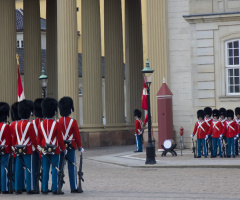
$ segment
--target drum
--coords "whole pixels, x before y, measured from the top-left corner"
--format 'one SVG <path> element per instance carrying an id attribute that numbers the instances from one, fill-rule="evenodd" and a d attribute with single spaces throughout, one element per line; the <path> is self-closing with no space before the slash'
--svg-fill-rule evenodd
<path id="1" fill-rule="evenodd" d="M 175 141 L 172 139 L 168 139 L 164 141 L 163 145 L 165 149 L 169 149 L 174 148 L 175 145 Z"/>

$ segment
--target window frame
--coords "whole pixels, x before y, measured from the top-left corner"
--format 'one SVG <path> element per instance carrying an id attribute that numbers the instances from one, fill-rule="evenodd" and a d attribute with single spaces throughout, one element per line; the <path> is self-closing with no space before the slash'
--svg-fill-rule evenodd
<path id="1" fill-rule="evenodd" d="M 225 41 L 225 47 L 224 45 L 225 51 L 225 73 L 226 89 L 226 96 L 238 96 L 240 95 L 240 39 L 233 39 Z M 239 71 L 239 76 L 236 77 L 239 77 L 239 92 L 232 92 L 232 94 L 229 90 L 229 74 L 228 70 L 231 69 L 233 69 L 234 72 L 234 69 L 238 69 Z M 238 62 L 239 64 L 237 65 L 230 65 L 228 64 L 229 58 L 228 52 L 229 48 L 228 49 L 228 44 L 231 43 L 236 42 L 234 41 L 238 41 Z M 233 64 L 234 64 L 234 45 L 233 48 L 233 52 L 232 56 L 233 60 Z M 233 71 L 233 84 L 231 84 L 235 87 L 234 81 L 235 76 Z"/>

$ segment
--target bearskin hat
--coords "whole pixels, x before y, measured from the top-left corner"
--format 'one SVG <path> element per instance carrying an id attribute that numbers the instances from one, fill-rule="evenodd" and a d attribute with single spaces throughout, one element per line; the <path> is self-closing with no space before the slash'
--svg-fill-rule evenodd
<path id="1" fill-rule="evenodd" d="M 74 113 L 74 110 L 73 101 L 71 97 L 66 97 L 68 96 L 61 98 L 59 102 L 59 105 L 60 115 L 64 117 L 69 116 L 73 111 Z"/>
<path id="2" fill-rule="evenodd" d="M 9 112 L 10 108 L 9 104 L 8 104 L 4 102 L 0 102 L 0 122 L 5 122 L 6 121 L 8 116 L 9 116 Z"/>
<path id="3" fill-rule="evenodd" d="M 205 107 L 204 110 L 204 115 L 206 116 L 207 115 L 211 116 L 212 114 L 212 109 L 209 107 Z"/>
<path id="4" fill-rule="evenodd" d="M 215 109 L 213 111 L 213 117 L 215 117 L 219 118 L 219 110 Z"/>
<path id="5" fill-rule="evenodd" d="M 51 118 L 56 114 L 58 106 L 58 103 L 56 99 L 52 98 L 46 98 L 44 99 L 43 100 L 41 104 L 42 110 L 42 112 L 43 116 L 47 118 Z"/>
<path id="6" fill-rule="evenodd" d="M 43 98 L 37 98 L 34 102 L 34 113 L 35 117 L 42 118 L 43 118 L 42 109 L 41 104 L 43 100 Z"/>
<path id="7" fill-rule="evenodd" d="M 20 117 L 18 115 L 18 106 L 19 102 L 16 102 L 12 104 L 11 109 L 11 115 L 12 121 L 20 120 Z"/>
<path id="8" fill-rule="evenodd" d="M 225 118 L 226 116 L 226 109 L 224 108 L 220 108 L 219 111 L 219 115 L 221 116 L 222 114 Z"/>
<path id="9" fill-rule="evenodd" d="M 197 117 L 199 120 L 200 117 L 204 118 L 204 110 L 198 110 L 197 113 Z"/>
<path id="10" fill-rule="evenodd" d="M 235 109 L 235 113 L 236 117 L 238 115 L 240 115 L 240 107 L 236 107 Z"/>
<path id="11" fill-rule="evenodd" d="M 232 117 L 230 118 L 234 119 L 234 111 L 232 110 L 227 110 L 227 117 Z"/>
<path id="12" fill-rule="evenodd" d="M 18 116 L 22 119 L 28 119 L 33 111 L 33 102 L 30 100 L 23 100 L 19 102 L 18 107 Z"/>
<path id="13" fill-rule="evenodd" d="M 141 114 L 142 114 L 140 110 L 136 109 L 134 111 L 134 117 L 137 116 L 139 118 L 141 118 Z"/>

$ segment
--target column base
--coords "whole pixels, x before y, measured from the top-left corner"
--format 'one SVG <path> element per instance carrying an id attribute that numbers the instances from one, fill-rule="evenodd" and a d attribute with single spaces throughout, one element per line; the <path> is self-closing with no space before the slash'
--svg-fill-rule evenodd
<path id="1" fill-rule="evenodd" d="M 135 144 L 135 140 L 134 131 L 132 130 L 125 130 L 127 129 L 121 130 L 114 130 L 104 129 L 94 130 L 94 132 L 84 129 L 84 131 L 80 129 L 81 138 L 82 142 L 82 146 L 85 148 L 99 147 L 112 146 L 130 145 Z"/>

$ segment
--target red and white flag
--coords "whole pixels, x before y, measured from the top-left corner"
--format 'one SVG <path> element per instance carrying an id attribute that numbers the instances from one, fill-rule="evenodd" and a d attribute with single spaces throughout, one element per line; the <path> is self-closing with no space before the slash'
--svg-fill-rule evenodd
<path id="1" fill-rule="evenodd" d="M 148 110 L 148 108 L 147 103 L 148 105 L 147 100 L 147 87 L 143 79 L 143 85 L 142 98 L 141 97 L 142 103 L 142 107 L 141 105 L 142 109 L 147 110 Z"/>
<path id="2" fill-rule="evenodd" d="M 18 83 L 18 102 L 24 100 L 25 98 L 25 97 L 22 84 L 20 72 L 19 64 L 17 65 L 17 69 Z"/>

